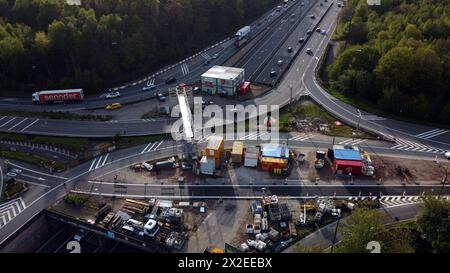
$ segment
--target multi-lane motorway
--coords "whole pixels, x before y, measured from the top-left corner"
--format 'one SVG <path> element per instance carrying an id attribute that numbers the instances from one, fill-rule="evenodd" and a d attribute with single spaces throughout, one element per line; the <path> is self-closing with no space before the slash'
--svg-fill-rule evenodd
<path id="1" fill-rule="evenodd" d="M 384 118 L 362 111 L 360 116 L 357 109 L 338 100 L 330 95 L 319 86 L 315 78 L 315 70 L 332 34 L 336 25 L 336 18 L 340 9 L 330 1 L 323 6 L 319 6 L 318 1 L 312 1 L 315 5 L 310 9 L 307 0 L 305 6 L 301 7 L 298 2 L 280 12 L 270 11 L 252 25 L 254 28 L 252 36 L 264 35 L 242 59 L 248 71 L 259 72 L 255 74 L 256 81 L 278 81 L 278 78 L 267 78 L 279 59 L 283 60 L 283 66 L 289 66 L 288 70 L 282 77 L 278 85 L 270 92 L 253 100 L 243 102 L 244 104 L 269 105 L 278 105 L 283 106 L 289 103 L 291 94 L 295 100 L 301 95 L 307 95 L 314 99 L 337 118 L 350 124 L 356 126 L 393 141 L 400 147 L 414 146 L 416 150 L 423 150 L 430 146 L 443 150 L 450 150 L 450 131 L 448 130 L 413 124 Z M 109 137 L 117 133 L 130 136 L 166 133 L 170 131 L 171 120 L 100 122 L 48 120 L 33 118 L 2 116 L 0 120 L 0 131 L 8 132 L 45 135 L 92 137 Z M 186 77 L 193 79 L 198 79 L 200 73 L 206 69 L 202 62 L 215 52 L 221 52 L 218 59 L 212 61 L 211 64 L 222 63 L 236 53 L 236 49 L 232 44 L 232 40 L 228 40 L 184 62 L 185 64 L 168 68 L 165 73 L 178 73 L 176 77 L 189 71 Z M 146 84 L 148 80 L 131 87 L 130 93 L 137 92 Z M 325 34 L 314 32 L 316 26 L 325 30 Z M 299 37 L 305 37 L 305 41 L 301 46 L 298 42 Z M 292 45 L 293 49 L 292 53 L 287 52 L 287 47 Z M 311 47 L 313 54 L 308 54 L 304 51 Z M 306 30 L 313 30 L 310 36 L 306 35 Z M 292 22 L 292 13 L 298 21 Z M 258 68 L 260 64 L 265 64 L 263 69 Z M 315 14 L 315 19 L 309 18 L 311 14 Z"/>

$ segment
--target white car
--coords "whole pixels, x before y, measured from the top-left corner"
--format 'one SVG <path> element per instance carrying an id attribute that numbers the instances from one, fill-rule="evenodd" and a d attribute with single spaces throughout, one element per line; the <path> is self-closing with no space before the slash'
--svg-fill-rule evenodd
<path id="1" fill-rule="evenodd" d="M 151 89 L 155 88 L 155 86 L 153 83 L 152 85 L 146 86 L 145 85 L 142 89 L 142 91 L 152 90 Z"/>
<path id="2" fill-rule="evenodd" d="M 120 92 L 116 91 L 115 92 L 111 92 L 106 94 L 106 99 L 110 99 L 120 97 L 120 95 L 121 97 Z"/>
<path id="3" fill-rule="evenodd" d="M 444 157 L 449 160 L 450 160 L 450 151 L 446 151 L 444 154 Z"/>

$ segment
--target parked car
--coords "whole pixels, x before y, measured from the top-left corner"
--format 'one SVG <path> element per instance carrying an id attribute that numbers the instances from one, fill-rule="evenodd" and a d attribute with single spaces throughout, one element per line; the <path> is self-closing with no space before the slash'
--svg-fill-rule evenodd
<path id="1" fill-rule="evenodd" d="M 449 160 L 450 160 L 450 151 L 446 151 L 444 154 L 444 157 Z"/>
<path id="2" fill-rule="evenodd" d="M 73 239 L 78 242 L 80 242 L 87 234 L 87 232 L 85 230 L 81 229 L 80 228 L 74 236 Z"/>
<path id="3" fill-rule="evenodd" d="M 172 77 L 170 77 L 166 79 L 165 83 L 168 84 L 175 83 L 176 82 L 176 78 Z"/>
<path id="4" fill-rule="evenodd" d="M 159 93 L 158 96 L 158 100 L 161 101 L 165 101 L 166 99 L 166 97 L 161 93 Z"/>
<path id="5" fill-rule="evenodd" d="M 112 103 L 106 106 L 107 111 L 108 110 L 112 110 L 121 108 L 122 106 L 121 104 L 116 102 L 117 103 Z"/>
<path id="6" fill-rule="evenodd" d="M 145 91 L 150 90 L 155 88 L 155 86 L 156 85 L 152 84 L 148 86 L 144 86 L 142 89 L 142 91 Z"/>
<path id="7" fill-rule="evenodd" d="M 106 99 L 110 99 L 120 97 L 120 92 L 116 91 L 115 92 L 111 92 L 106 94 Z"/>
<path id="8" fill-rule="evenodd" d="M 196 94 L 200 93 L 201 89 L 200 87 L 194 87 L 193 89 L 193 93 Z"/>

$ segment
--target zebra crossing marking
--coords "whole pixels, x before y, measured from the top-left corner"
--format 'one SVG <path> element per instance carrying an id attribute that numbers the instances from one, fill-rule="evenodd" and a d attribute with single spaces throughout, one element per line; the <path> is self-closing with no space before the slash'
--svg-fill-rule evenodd
<path id="1" fill-rule="evenodd" d="M 356 145 L 360 144 L 365 141 L 367 140 L 365 139 L 348 139 L 344 140 L 338 143 L 338 144 L 343 145 Z"/>
<path id="2" fill-rule="evenodd" d="M 107 160 L 109 156 L 109 153 L 104 156 L 102 155 L 99 157 L 94 158 L 94 159 L 91 164 L 89 170 L 90 171 L 94 170 L 105 165 Z"/>
<path id="3" fill-rule="evenodd" d="M 449 130 L 439 129 L 435 129 L 433 130 L 427 131 L 414 136 L 423 139 L 429 139 L 446 133 L 450 131 Z"/>
<path id="4" fill-rule="evenodd" d="M 208 53 L 202 53 L 201 56 L 207 60 L 211 60 L 211 58 Z"/>
<path id="5" fill-rule="evenodd" d="M 182 63 L 181 66 L 182 74 L 185 75 L 189 74 L 190 72 L 188 67 L 186 63 Z"/>
<path id="6" fill-rule="evenodd" d="M 26 205 L 21 197 L 20 197 L 13 200 L 0 204 L 0 229 L 23 211 L 24 210 L 26 209 Z"/>
<path id="7" fill-rule="evenodd" d="M 312 138 L 312 136 L 306 136 L 299 135 L 289 138 L 289 140 L 298 141 L 304 141 L 308 139 Z"/>
<path id="8" fill-rule="evenodd" d="M 146 153 L 152 151 L 156 151 L 164 141 L 165 140 L 163 140 L 158 143 L 159 142 L 151 142 L 148 144 L 147 145 L 141 152 L 141 154 Z"/>

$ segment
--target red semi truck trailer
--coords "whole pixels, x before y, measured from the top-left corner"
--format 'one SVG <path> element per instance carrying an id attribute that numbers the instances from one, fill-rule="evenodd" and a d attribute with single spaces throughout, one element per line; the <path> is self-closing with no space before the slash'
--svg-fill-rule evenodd
<path id="1" fill-rule="evenodd" d="M 65 90 L 53 90 L 39 91 L 32 94 L 32 102 L 36 104 L 54 103 L 69 102 L 78 102 L 83 101 L 84 97 L 83 90 L 81 89 L 67 89 Z"/>

